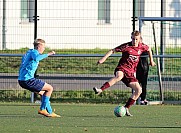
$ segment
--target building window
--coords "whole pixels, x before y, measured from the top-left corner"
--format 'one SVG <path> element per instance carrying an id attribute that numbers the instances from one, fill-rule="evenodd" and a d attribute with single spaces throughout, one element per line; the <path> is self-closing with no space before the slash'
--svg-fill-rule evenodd
<path id="1" fill-rule="evenodd" d="M 110 0 L 98 0 L 98 19 L 100 24 L 105 23 L 110 23 Z"/>
<path id="2" fill-rule="evenodd" d="M 35 1 L 36 0 L 21 0 L 21 19 L 24 21 L 33 22 L 34 11 L 35 7 L 34 9 Z"/>
<path id="3" fill-rule="evenodd" d="M 145 0 L 137 0 L 136 3 L 136 14 L 135 12 L 136 17 L 144 17 L 145 15 Z"/>

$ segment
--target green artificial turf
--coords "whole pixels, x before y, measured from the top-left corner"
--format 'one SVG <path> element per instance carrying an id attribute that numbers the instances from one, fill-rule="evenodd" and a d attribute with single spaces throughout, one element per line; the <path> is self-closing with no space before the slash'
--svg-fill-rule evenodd
<path id="1" fill-rule="evenodd" d="M 118 105 L 114 104 L 69 104 L 71 103 L 63 104 L 52 104 L 52 107 L 56 109 L 55 112 L 61 115 L 61 118 L 49 118 L 36 114 L 39 108 L 39 104 L 13 103 L 0 103 L 0 133 L 24 133 L 28 132 L 47 133 L 177 133 L 181 132 L 181 114 L 180 116 L 181 109 L 181 105 L 160 105 L 150 106 L 152 105 L 145 106 L 135 105 L 131 107 L 130 112 L 135 116 L 131 117 L 115 117 L 113 113 L 114 107 Z"/>

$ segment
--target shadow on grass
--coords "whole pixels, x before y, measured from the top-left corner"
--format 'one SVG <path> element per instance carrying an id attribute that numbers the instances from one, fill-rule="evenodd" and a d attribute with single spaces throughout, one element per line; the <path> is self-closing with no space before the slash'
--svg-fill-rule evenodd
<path id="1" fill-rule="evenodd" d="M 74 116 L 68 116 L 64 115 L 63 117 L 67 117 L 78 118 L 97 118 L 95 119 L 102 118 L 113 118 L 113 116 L 111 115 L 109 116 L 105 115 L 107 116 L 99 115 L 88 115 Z"/>
<path id="2" fill-rule="evenodd" d="M 167 126 L 159 126 L 161 127 L 155 126 L 144 126 L 146 127 L 142 126 L 126 126 L 120 125 L 122 126 L 108 125 L 102 126 L 98 125 L 94 126 L 96 125 L 92 125 L 86 126 L 88 125 L 84 126 L 80 126 L 76 125 L 76 127 L 83 127 L 81 128 L 86 127 L 95 127 L 93 128 L 98 127 L 106 127 L 106 128 L 110 127 L 110 128 L 112 127 L 116 128 L 114 127 L 123 128 L 138 128 L 143 129 L 141 128 L 149 129 L 150 127 L 150 129 L 154 128 L 152 129 L 156 128 L 160 129 L 164 128 L 171 129 L 171 128 L 178 129 L 176 128 L 180 129 L 181 127 L 177 126 L 179 127 L 175 126 L 169 126 L 171 127 Z M 74 126 L 68 125 L 64 125 L 64 127 L 75 127 L 75 124 Z"/>
<path id="3" fill-rule="evenodd" d="M 27 117 L 27 115 L 14 114 L 0 114 L 0 117 L 19 117 L 17 118 L 22 117 Z"/>
<path id="4" fill-rule="evenodd" d="M 163 126 L 158 127 L 160 126 L 129 126 L 129 128 L 181 128 L 180 126 L 176 127 L 178 126 L 169 126 L 171 127 L 167 126 L 169 127 Z"/>

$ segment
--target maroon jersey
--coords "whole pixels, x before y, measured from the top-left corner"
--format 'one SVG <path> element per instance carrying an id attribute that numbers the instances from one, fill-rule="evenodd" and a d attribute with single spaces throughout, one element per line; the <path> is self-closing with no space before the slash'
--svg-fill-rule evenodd
<path id="1" fill-rule="evenodd" d="M 140 56 L 142 53 L 143 52 L 148 51 L 149 48 L 148 45 L 141 43 L 139 43 L 138 47 L 134 47 L 131 42 L 127 42 L 129 43 L 125 43 L 115 48 L 115 51 L 118 52 L 122 52 L 122 57 L 119 62 L 116 69 L 120 70 L 124 70 L 130 72 L 130 73 L 134 73 L 136 72 L 136 68 L 139 61 Z"/>

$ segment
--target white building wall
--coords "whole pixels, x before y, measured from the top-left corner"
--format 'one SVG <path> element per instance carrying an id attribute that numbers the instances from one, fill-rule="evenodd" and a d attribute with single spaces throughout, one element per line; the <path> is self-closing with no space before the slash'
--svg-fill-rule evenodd
<path id="1" fill-rule="evenodd" d="M 2 29 L 3 23 L 2 25 L 3 19 L 2 21 L 3 17 L 2 19 L 3 16 L 3 12 L 2 10 L 3 8 L 3 4 L 1 0 L 0 2 L 0 51 L 2 48 Z"/>
<path id="2" fill-rule="evenodd" d="M 6 48 L 9 49 L 16 49 L 28 47 L 32 47 L 33 37 L 33 24 L 31 23 L 24 23 L 20 18 L 20 11 L 21 7 L 20 0 L 16 0 L 10 1 L 12 0 L 6 0 L 6 36 L 5 34 L 6 42 Z M 1 40 L 1 47 L 2 45 L 2 39 Z M 0 36 L 2 37 L 2 35 Z"/>
<path id="3" fill-rule="evenodd" d="M 112 48 L 120 44 L 125 42 L 130 41 L 130 34 L 132 30 L 132 1 L 120 0 L 111 0 L 111 24 L 101 24 L 98 20 L 98 2 L 91 0 L 58 0 L 38 0 L 38 14 L 39 18 L 38 25 L 38 38 L 43 38 L 47 43 L 47 47 L 54 49 L 73 48 L 77 49 L 102 48 Z M 7 21 L 6 28 L 7 26 L 6 39 L 7 43 L 6 44 L 6 49 L 16 49 L 28 47 L 28 48 L 32 48 L 34 46 L 32 45 L 34 38 L 34 23 L 23 22 L 20 18 L 20 0 L 7 0 L 7 11 L 6 15 Z M 145 10 L 146 8 L 145 15 L 147 17 L 160 17 L 161 3 L 157 0 L 150 0 L 145 2 L 146 4 Z M 151 25 L 148 21 L 143 27 L 142 33 L 144 41 L 149 44 L 153 46 L 153 39 Z M 175 5 L 171 5 L 172 0 L 168 0 L 166 8 L 166 16 L 170 17 L 174 15 L 176 9 Z M 1 28 L 2 30 L 2 9 L 0 15 L 0 20 Z M 159 26 L 155 28 L 157 28 L 158 38 L 159 43 Z M 170 38 L 166 41 L 172 41 L 176 38 Z M 0 41 L 0 46 L 2 46 L 2 39 Z M 136 29 L 138 29 L 138 23 L 137 21 Z M 0 5 L 2 8 L 2 1 Z M 178 38 L 177 41 L 181 41 Z M 1 30 L 0 35 L 2 36 Z"/>
<path id="4" fill-rule="evenodd" d="M 39 18 L 43 20 L 37 23 L 43 27 L 49 27 L 49 30 L 46 29 L 38 30 L 43 32 L 40 34 L 42 38 L 46 38 L 47 42 L 51 48 L 108 48 L 112 48 L 125 41 L 130 40 L 130 33 L 132 29 L 131 24 L 132 26 L 131 17 L 131 13 L 130 11 L 131 3 L 124 3 L 118 2 L 114 0 L 111 1 L 111 24 L 99 24 L 98 17 L 98 2 L 92 2 L 92 0 L 84 1 L 73 0 L 68 0 L 58 4 L 54 3 L 51 6 L 45 5 L 41 7 L 46 7 L 46 10 L 40 9 L 38 14 L 42 17 Z M 53 17 L 51 18 L 58 18 L 58 20 L 51 20 L 46 19 L 48 15 Z M 56 9 L 58 10 L 52 10 L 52 8 Z M 41 1 L 38 2 L 41 3 Z"/>

